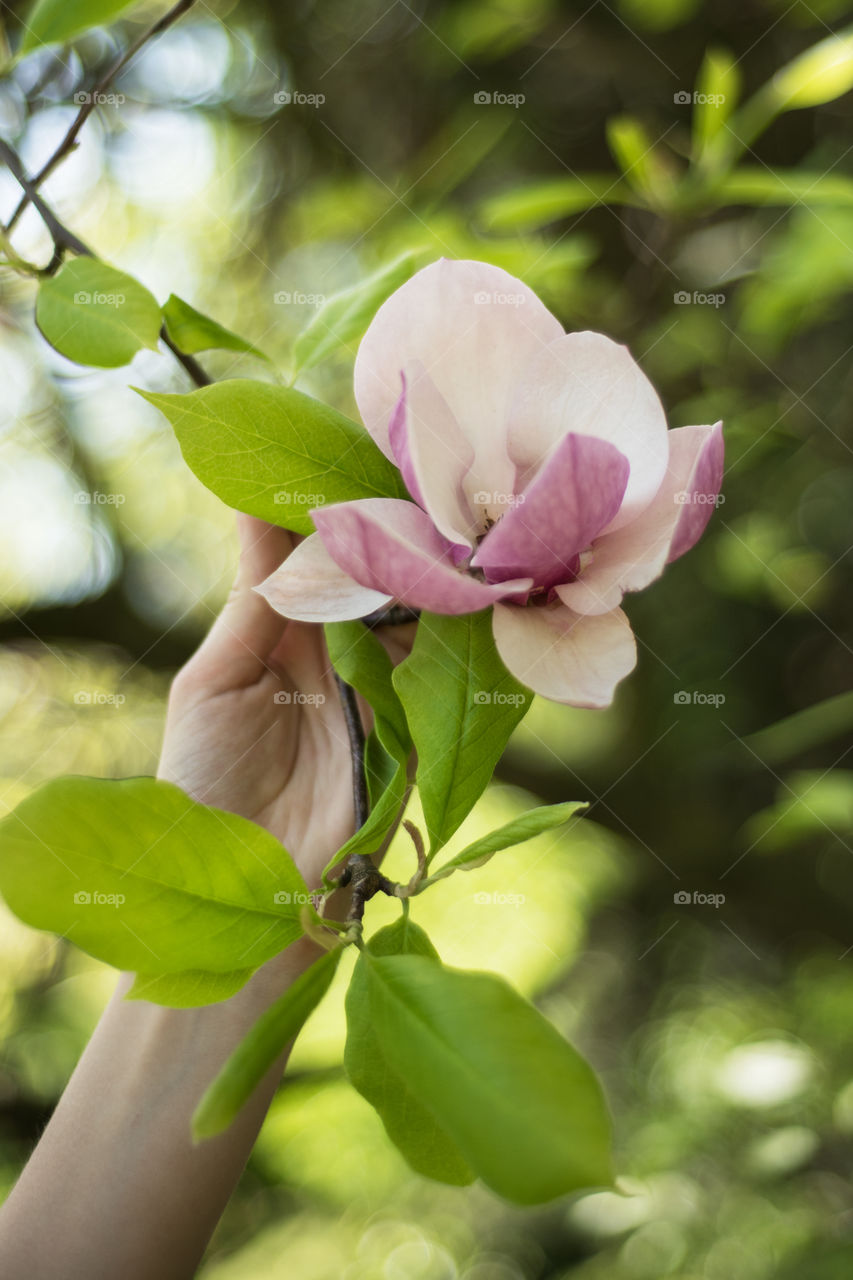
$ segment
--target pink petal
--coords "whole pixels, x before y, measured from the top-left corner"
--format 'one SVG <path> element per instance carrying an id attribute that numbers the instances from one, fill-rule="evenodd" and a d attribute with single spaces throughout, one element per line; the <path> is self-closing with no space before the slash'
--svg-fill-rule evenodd
<path id="1" fill-rule="evenodd" d="M 566 605 L 582 614 L 601 614 L 617 608 L 625 591 L 640 590 L 659 577 L 668 561 L 674 558 L 673 547 L 679 555 L 697 540 L 714 509 L 713 501 L 692 502 L 694 491 L 713 497 L 720 486 L 723 456 L 722 423 L 714 426 L 691 426 L 671 430 L 668 434 L 670 457 L 666 475 L 658 493 L 650 505 L 635 521 L 615 532 L 607 533 L 594 543 L 591 562 L 576 581 L 557 587 L 557 593 Z M 691 502 L 680 502 L 681 494 L 691 495 Z"/>
<path id="2" fill-rule="evenodd" d="M 510 429 L 510 453 L 518 465 L 520 482 L 525 484 L 555 446 L 569 432 L 597 437 L 616 446 L 629 460 L 630 474 L 622 506 L 611 524 L 612 530 L 630 522 L 651 502 L 663 479 L 668 457 L 666 418 L 655 390 L 627 350 L 606 337 L 589 331 L 564 335 L 534 355 L 516 391 Z"/>
<path id="3" fill-rule="evenodd" d="M 701 536 L 715 508 L 722 482 L 724 465 L 724 446 L 722 434 L 722 423 L 718 422 L 712 428 L 694 428 L 696 432 L 704 431 L 708 433 L 703 438 L 688 478 L 682 490 L 676 493 L 676 500 L 682 497 L 687 500 L 680 504 L 680 511 L 666 562 L 671 563 L 693 547 Z"/>
<path id="4" fill-rule="evenodd" d="M 451 546 L 438 532 L 427 515 L 414 504 L 392 499 L 367 499 L 327 506 L 312 513 L 318 532 L 331 556 L 345 572 L 367 587 L 389 594 L 408 606 L 445 614 L 459 614 L 478 611 L 507 595 L 527 590 L 533 584 L 530 578 L 488 586 L 454 568 L 450 556 Z"/>
<path id="5" fill-rule="evenodd" d="M 390 597 L 357 583 L 330 557 L 318 534 L 312 534 L 298 545 L 278 569 L 256 588 L 275 610 L 286 617 L 307 622 L 343 621 L 365 616 L 389 603 Z"/>
<path id="6" fill-rule="evenodd" d="M 537 693 L 553 701 L 589 708 L 601 708 L 610 705 L 616 684 L 634 669 L 636 661 L 636 644 L 626 616 L 618 609 L 602 615 L 585 617 L 574 613 L 562 604 L 520 607 L 500 603 L 494 607 L 493 629 L 497 649 L 506 666 L 517 679 Z"/>
<path id="7" fill-rule="evenodd" d="M 361 343 L 355 365 L 355 395 L 364 424 L 385 453 L 391 456 L 388 427 L 400 391 L 399 372 L 420 359 L 476 456 L 468 491 L 512 492 L 514 473 L 507 453 L 506 438 L 509 405 L 515 384 L 538 349 L 562 335 L 562 327 L 528 287 L 498 267 L 476 261 L 443 259 L 416 273 L 380 307 Z"/>
<path id="8" fill-rule="evenodd" d="M 467 558 L 479 529 L 477 522 L 462 488 L 462 482 L 473 461 L 473 452 L 446 403 L 420 361 L 411 361 L 402 375 L 403 390 L 389 425 L 389 435 L 392 450 L 410 494 L 425 509 L 440 532 L 450 541 L 461 547 L 461 558 Z"/>
<path id="9" fill-rule="evenodd" d="M 569 434 L 559 443 L 533 481 L 482 542 L 471 564 L 482 568 L 488 581 L 499 581 L 524 573 L 530 574 L 538 587 L 549 587 L 568 580 L 577 570 L 577 554 L 589 547 L 596 534 L 611 521 L 620 507 L 628 479 L 628 460 L 612 445 L 595 437 Z"/>

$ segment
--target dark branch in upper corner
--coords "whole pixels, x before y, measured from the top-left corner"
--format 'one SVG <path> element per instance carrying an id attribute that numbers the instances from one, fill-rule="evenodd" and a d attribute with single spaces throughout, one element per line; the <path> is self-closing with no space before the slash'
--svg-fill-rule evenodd
<path id="1" fill-rule="evenodd" d="M 108 69 L 95 85 L 75 117 L 66 133 L 52 154 L 31 180 L 29 187 L 24 186 L 24 194 L 12 214 L 6 228 L 7 233 L 13 229 L 31 201 L 38 209 L 38 201 L 33 192 L 73 150 L 82 127 L 97 105 L 99 97 L 107 90 L 117 76 L 139 51 L 146 44 L 173 24 L 191 8 L 195 0 L 178 0 L 178 2 L 133 41 Z"/>

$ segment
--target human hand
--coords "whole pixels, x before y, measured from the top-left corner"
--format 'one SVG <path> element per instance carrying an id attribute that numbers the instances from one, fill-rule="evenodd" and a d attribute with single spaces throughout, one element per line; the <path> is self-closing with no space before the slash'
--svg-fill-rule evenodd
<path id="1" fill-rule="evenodd" d="M 239 573 L 228 600 L 202 645 L 177 675 L 171 690 L 159 776 L 179 786 L 197 800 L 241 815 L 263 826 L 284 843 L 311 889 L 319 884 L 328 859 L 353 831 L 354 819 L 350 746 L 333 672 L 326 650 L 322 627 L 283 619 L 253 588 L 278 567 L 295 545 L 294 535 L 247 515 L 237 516 L 241 547 Z"/>

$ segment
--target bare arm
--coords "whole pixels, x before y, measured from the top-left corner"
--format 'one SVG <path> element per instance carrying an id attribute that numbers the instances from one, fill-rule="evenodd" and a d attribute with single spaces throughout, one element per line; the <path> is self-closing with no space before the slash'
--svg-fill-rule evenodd
<path id="1" fill-rule="evenodd" d="M 131 978 L 123 976 L 36 1149 L 0 1214 L 0 1275 L 6 1280 L 183 1280 L 192 1276 L 246 1161 L 284 1067 L 284 1054 L 228 1133 L 194 1147 L 190 1139 L 190 1117 L 207 1085 L 251 1024 L 320 953 L 305 938 L 268 963 L 234 998 L 214 1005 L 180 1011 L 122 998 Z M 173 685 L 160 772 L 199 799 L 250 817 L 276 834 L 291 852 L 309 884 L 318 884 L 323 866 L 353 827 L 347 738 L 319 630 L 278 618 L 251 588 L 283 560 L 290 546 L 289 535 L 242 516 L 243 553 L 237 586 L 207 639 Z M 325 696 L 326 701 L 282 703 L 274 694 L 296 689 Z"/>

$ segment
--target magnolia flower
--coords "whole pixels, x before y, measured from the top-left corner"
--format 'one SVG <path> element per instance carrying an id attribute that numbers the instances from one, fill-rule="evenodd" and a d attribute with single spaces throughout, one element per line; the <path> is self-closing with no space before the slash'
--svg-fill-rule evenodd
<path id="1" fill-rule="evenodd" d="M 355 395 L 365 426 L 384 453 L 398 465 L 412 501 L 376 498 L 327 505 L 312 512 L 316 530 L 259 589 L 277 611 L 290 618 L 320 622 L 363 617 L 393 601 L 442 614 L 465 614 L 491 607 L 495 645 L 508 669 L 525 685 L 549 699 L 586 707 L 608 706 L 616 684 L 636 665 L 636 643 L 620 603 L 624 592 L 644 588 L 698 540 L 714 508 L 723 473 L 722 424 L 668 429 L 658 395 L 625 348 L 594 332 L 567 333 L 530 289 L 498 267 L 474 261 L 442 260 L 418 272 L 381 306 L 360 345 L 355 368 Z"/>

